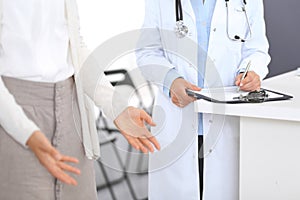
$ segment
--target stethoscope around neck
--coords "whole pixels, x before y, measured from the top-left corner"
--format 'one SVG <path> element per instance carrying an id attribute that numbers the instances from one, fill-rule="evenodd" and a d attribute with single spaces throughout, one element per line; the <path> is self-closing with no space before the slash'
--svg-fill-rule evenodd
<path id="1" fill-rule="evenodd" d="M 252 30 L 250 25 L 249 20 L 247 13 L 246 8 L 245 9 L 247 3 L 246 0 L 241 0 L 243 1 L 242 12 L 244 13 L 246 20 L 249 32 L 249 37 L 245 38 L 240 37 L 242 36 L 237 35 L 231 36 L 229 33 L 229 8 L 228 4 L 229 0 L 225 0 L 226 12 L 227 17 L 226 22 L 226 33 L 228 38 L 233 41 L 239 41 L 245 43 L 243 42 L 249 41 L 252 37 Z M 182 7 L 181 0 L 175 0 L 176 2 L 175 6 L 176 16 L 176 21 L 175 32 L 178 38 L 182 38 L 186 36 L 188 33 L 188 27 L 184 24 L 183 17 L 183 12 Z"/>

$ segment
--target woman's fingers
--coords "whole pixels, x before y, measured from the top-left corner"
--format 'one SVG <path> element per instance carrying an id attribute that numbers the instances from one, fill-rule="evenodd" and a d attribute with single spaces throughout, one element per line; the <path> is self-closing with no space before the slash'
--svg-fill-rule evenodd
<path id="1" fill-rule="evenodd" d="M 161 150 L 159 149 L 161 148 L 159 143 L 155 137 L 149 137 L 148 140 L 154 145 L 157 150 Z"/>
<path id="2" fill-rule="evenodd" d="M 130 145 L 137 150 L 140 150 L 139 144 L 137 143 L 136 138 L 133 137 L 123 132 L 121 132 Z"/>
<path id="3" fill-rule="evenodd" d="M 73 157 L 62 155 L 53 147 L 51 146 L 48 151 L 48 152 L 55 160 L 59 161 L 70 162 L 75 163 L 79 163 L 78 159 L 77 159 Z"/>
<path id="4" fill-rule="evenodd" d="M 149 143 L 149 140 L 145 138 L 139 138 L 139 140 L 143 146 L 147 149 L 147 152 L 149 149 L 150 152 L 154 152 L 154 149 L 151 143 L 150 141 Z"/>
<path id="5" fill-rule="evenodd" d="M 55 166 L 50 169 L 49 170 L 50 173 L 59 180 L 67 184 L 74 185 L 76 186 L 77 185 L 77 181 L 69 175 L 64 172 L 59 166 Z"/>
<path id="6" fill-rule="evenodd" d="M 139 147 L 140 151 L 141 151 L 146 154 L 148 153 L 148 151 L 147 147 L 145 147 L 143 143 L 137 138 L 135 138 L 136 142 Z"/>
<path id="7" fill-rule="evenodd" d="M 77 185 L 77 183 L 74 178 L 73 178 L 67 174 L 66 174 L 64 170 L 69 171 L 73 173 L 72 171 L 76 172 L 77 175 L 78 173 L 78 171 L 75 167 L 74 169 L 66 166 L 62 161 L 58 161 L 48 153 L 44 152 L 40 154 L 39 153 L 39 158 L 40 162 L 48 171 L 51 174 L 56 178 L 61 181 L 67 184 L 76 185 Z M 80 174 L 80 171 L 79 172 Z"/>
<path id="8" fill-rule="evenodd" d="M 159 143 L 154 136 L 150 137 L 134 137 L 125 133 L 123 133 L 124 136 L 130 145 L 137 150 L 139 150 L 143 152 L 143 153 L 154 152 L 154 148 L 153 145 L 154 145 L 156 149 L 160 150 L 160 145 Z"/>
<path id="9" fill-rule="evenodd" d="M 32 135 L 27 142 L 27 144 L 34 153 L 38 159 L 41 164 L 47 169 L 49 173 L 59 180 L 67 184 L 76 185 L 78 185 L 77 184 L 76 180 L 66 173 L 66 171 L 76 174 L 80 174 L 80 170 L 65 163 L 66 162 L 76 163 L 80 162 L 76 158 L 68 156 L 62 155 L 58 150 L 54 148 L 46 137 L 43 133 L 39 131 L 35 131 Z"/>
<path id="10" fill-rule="evenodd" d="M 79 163 L 78 159 L 74 158 L 75 157 L 66 156 L 62 156 L 60 160 L 61 161 L 66 162 Z"/>
<path id="11" fill-rule="evenodd" d="M 140 111 L 140 116 L 142 120 L 143 120 L 147 123 L 152 126 L 156 126 L 156 125 L 153 121 L 151 117 L 148 113 L 143 110 Z"/>
<path id="12" fill-rule="evenodd" d="M 80 170 L 70 165 L 66 164 L 63 162 L 57 162 L 57 166 L 61 169 L 65 171 L 66 171 L 79 175 L 81 173 Z"/>

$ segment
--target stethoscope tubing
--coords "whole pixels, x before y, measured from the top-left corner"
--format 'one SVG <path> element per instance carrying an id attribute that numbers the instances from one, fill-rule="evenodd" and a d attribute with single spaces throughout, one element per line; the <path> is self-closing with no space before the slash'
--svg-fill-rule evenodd
<path id="1" fill-rule="evenodd" d="M 175 6 L 176 12 L 176 22 L 181 21 L 183 21 L 183 16 L 182 5 L 181 0 L 175 0 L 176 2 Z"/>
<path id="2" fill-rule="evenodd" d="M 242 10 L 244 13 L 246 19 L 247 27 L 248 25 L 249 37 L 247 38 L 243 38 L 237 35 L 236 35 L 233 37 L 230 36 L 229 31 L 229 8 L 228 4 L 229 0 L 225 0 L 226 11 L 226 15 L 227 19 L 226 20 L 226 33 L 228 38 L 233 41 L 239 41 L 243 43 L 252 39 L 252 30 L 247 13 L 246 9 L 245 7 L 247 3 L 246 0 L 243 0 L 243 5 Z M 186 28 L 188 30 L 183 21 L 183 13 L 181 0 L 174 0 L 176 1 L 175 5 L 176 15 L 176 28 L 177 32 L 183 32 L 185 31 L 181 31 L 182 27 Z M 186 35 L 179 34 L 179 37 L 183 37 Z M 187 34 L 187 31 L 186 33 L 183 34 Z"/>
<path id="3" fill-rule="evenodd" d="M 252 39 L 252 30 L 247 13 L 245 6 L 246 4 L 246 0 L 243 0 L 244 6 L 243 4 L 242 10 L 245 16 L 247 25 L 248 27 L 249 33 L 249 37 L 247 38 L 241 38 L 240 36 L 236 35 L 233 37 L 230 36 L 229 31 L 229 8 L 228 4 L 229 0 L 225 0 L 226 10 L 226 33 L 228 38 L 233 41 L 239 41 L 243 43 Z"/>

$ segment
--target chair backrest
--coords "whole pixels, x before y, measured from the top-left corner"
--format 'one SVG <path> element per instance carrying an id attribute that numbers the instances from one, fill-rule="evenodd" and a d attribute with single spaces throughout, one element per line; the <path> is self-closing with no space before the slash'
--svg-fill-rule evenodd
<path id="1" fill-rule="evenodd" d="M 125 69 L 117 69 L 113 70 L 105 71 L 104 73 L 113 86 L 119 86 L 126 85 L 131 87 L 134 91 L 139 102 L 139 107 L 145 110 L 150 114 L 151 114 L 154 101 L 154 91 L 151 85 L 148 81 L 146 81 L 148 89 L 152 99 L 151 100 L 151 106 L 145 106 L 143 102 L 144 102 L 141 94 L 140 93 L 138 88 L 134 83 L 131 77 L 129 72 Z"/>
<path id="2" fill-rule="evenodd" d="M 109 76 L 116 75 L 123 75 L 119 77 L 122 77 L 120 78 L 122 79 L 110 81 L 113 86 L 122 85 L 128 85 L 134 88 L 135 88 L 135 86 L 127 70 L 123 69 L 115 69 L 117 70 L 113 70 L 105 71 L 104 73 L 109 79 Z"/>

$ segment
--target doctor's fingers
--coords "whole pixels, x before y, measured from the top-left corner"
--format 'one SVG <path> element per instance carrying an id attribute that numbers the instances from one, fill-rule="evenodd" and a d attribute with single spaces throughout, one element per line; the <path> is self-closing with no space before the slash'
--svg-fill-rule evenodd
<path id="1" fill-rule="evenodd" d="M 183 108 L 184 107 L 190 103 L 195 101 L 196 99 L 196 98 L 188 96 L 185 91 L 183 92 L 179 95 L 174 93 L 171 97 L 173 99 L 171 99 L 173 103 L 179 107 Z"/>
<path id="2" fill-rule="evenodd" d="M 240 73 L 240 74 L 236 76 L 235 81 L 235 85 L 238 86 L 240 85 L 241 79 L 243 75 L 243 73 Z"/>
<path id="3" fill-rule="evenodd" d="M 246 76 L 246 77 L 240 84 L 242 90 L 249 91 L 259 90 L 261 86 L 261 84 L 260 77 L 254 73 L 248 73 L 250 74 Z"/>
<path id="4" fill-rule="evenodd" d="M 202 89 L 196 85 L 192 84 L 188 82 L 187 81 L 185 87 L 186 85 L 186 89 L 191 89 L 192 90 L 199 91 Z"/>
<path id="5" fill-rule="evenodd" d="M 181 108 L 183 108 L 192 102 L 196 100 L 193 99 L 191 100 L 176 100 L 172 101 L 175 105 Z"/>
<path id="6" fill-rule="evenodd" d="M 258 82 L 250 82 L 246 84 L 244 84 L 241 88 L 241 90 L 248 91 L 252 91 L 259 90 L 261 86 L 262 85 Z"/>
<path id="7" fill-rule="evenodd" d="M 186 96 L 180 99 L 179 100 L 179 104 L 181 108 L 182 108 L 195 101 L 196 99 L 196 98 L 188 96 L 187 94 Z"/>

